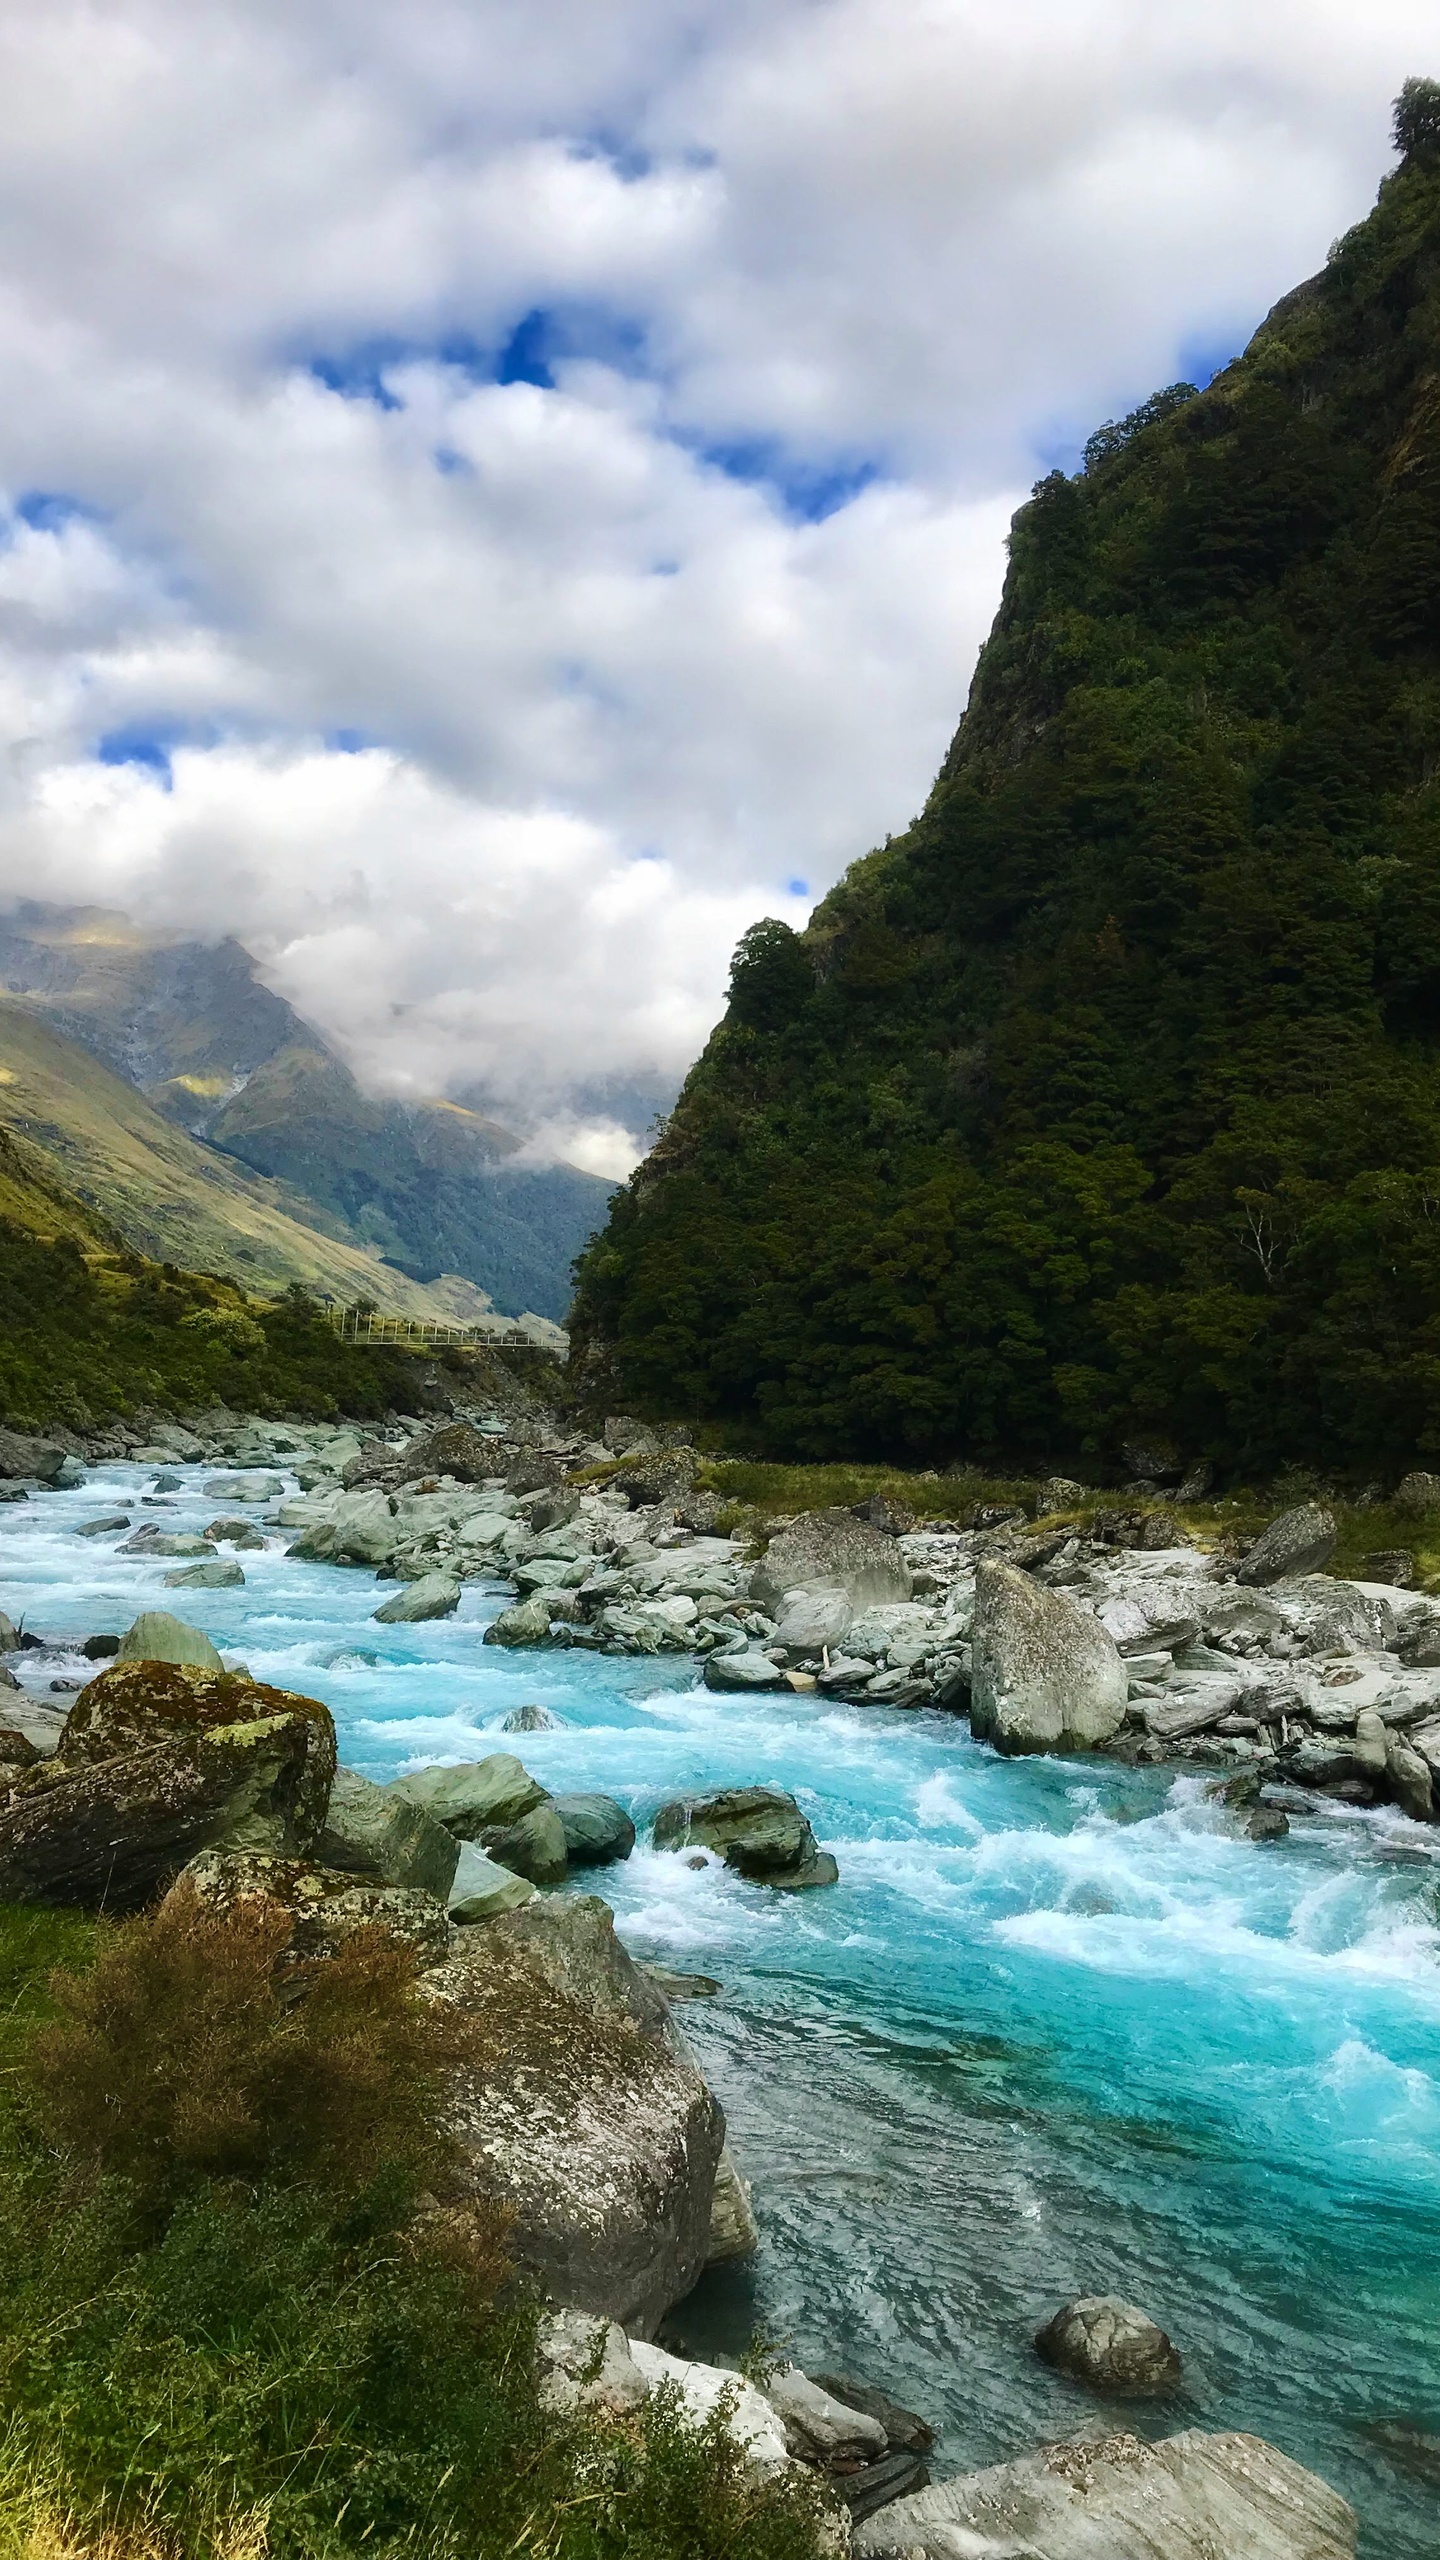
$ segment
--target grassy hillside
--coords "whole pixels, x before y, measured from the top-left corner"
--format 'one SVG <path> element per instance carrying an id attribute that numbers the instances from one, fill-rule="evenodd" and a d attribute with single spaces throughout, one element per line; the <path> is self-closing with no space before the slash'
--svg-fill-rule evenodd
<path id="1" fill-rule="evenodd" d="M 16 1000 L 0 992 L 0 1124 L 41 1147 L 76 1194 L 143 1254 L 187 1268 L 224 1273 L 260 1295 L 298 1284 L 345 1302 L 367 1297 L 389 1312 L 417 1316 L 439 1314 L 424 1289 L 354 1245 L 303 1221 L 315 1213 L 276 1184 L 208 1148 L 160 1117 L 137 1092 L 89 1051 L 62 1037 Z"/>
<path id="2" fill-rule="evenodd" d="M 961 727 L 924 813 L 908 833 L 856 864 L 799 937 L 767 921 L 740 946 L 726 1018 L 585 1266 L 576 1338 L 596 1393 L 626 1408 L 700 1415 L 785 1453 L 1052 1461 L 1159 1433 L 1244 1475 L 1294 1462 L 1385 1473 L 1440 1455 L 1440 154 L 1438 90 L 1374 210 L 1204 393 L 1176 385 L 1092 439 L 1079 475 L 1050 474 L 1015 520 L 1005 595 Z"/>
<path id="3" fill-rule="evenodd" d="M 259 981 L 251 955 L 231 939 L 208 944 L 144 932 L 121 914 L 98 908 L 68 909 L 27 902 L 0 920 L 0 987 L 41 1024 L 87 1049 L 137 1089 L 164 1119 L 293 1191 L 278 1204 L 301 1222 L 377 1256 L 422 1284 L 445 1272 L 467 1279 L 509 1315 L 534 1312 L 559 1322 L 569 1306 L 571 1261 L 605 1215 L 612 1186 L 573 1167 L 514 1165 L 520 1141 L 479 1112 L 440 1100 L 411 1103 L 367 1095 L 318 1034 Z"/>

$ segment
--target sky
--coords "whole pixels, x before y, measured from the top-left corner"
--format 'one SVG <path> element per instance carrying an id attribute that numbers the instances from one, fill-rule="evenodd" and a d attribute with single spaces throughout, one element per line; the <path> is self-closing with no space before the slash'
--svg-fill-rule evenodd
<path id="1" fill-rule="evenodd" d="M 164 931 L 236 936 L 376 1091 L 479 1095 L 549 1156 L 620 1177 L 719 1014 L 734 943 L 761 914 L 799 923 L 844 868 L 923 805 L 1000 593 L 1007 522 L 1040 472 L 1075 465 L 1086 434 L 1177 377 L 1203 381 L 1374 200 L 1401 80 L 1440 72 L 1440 29 L 1426 0 L 775 0 L 0 0 L 0 897 L 108 904 Z"/>

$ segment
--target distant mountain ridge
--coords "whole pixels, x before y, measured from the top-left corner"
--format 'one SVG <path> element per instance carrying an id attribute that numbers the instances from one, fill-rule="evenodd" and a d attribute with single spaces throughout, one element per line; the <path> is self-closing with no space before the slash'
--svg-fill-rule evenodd
<path id="1" fill-rule="evenodd" d="M 563 1319 L 570 1295 L 570 1264 L 606 1211 L 612 1185 L 575 1167 L 513 1165 L 521 1142 L 500 1124 L 456 1102 L 408 1103 L 369 1097 L 318 1032 L 259 981 L 251 954 L 230 937 L 213 945 L 147 933 L 116 912 L 97 908 L 69 909 L 26 902 L 0 918 L 0 984 L 20 1007 L 99 1058 L 193 1139 L 288 1187 L 290 1212 L 425 1285 L 448 1272 L 474 1284 L 501 1313 Z"/>

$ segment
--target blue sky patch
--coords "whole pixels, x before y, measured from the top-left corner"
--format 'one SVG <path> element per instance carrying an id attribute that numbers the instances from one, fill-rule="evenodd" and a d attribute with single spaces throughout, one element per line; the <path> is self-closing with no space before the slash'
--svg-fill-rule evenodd
<path id="1" fill-rule="evenodd" d="M 880 463 L 872 457 L 822 461 L 796 454 L 775 440 L 762 439 L 712 444 L 682 435 L 676 439 L 706 465 L 738 481 L 767 490 L 794 522 L 821 522 L 846 505 L 883 475 Z"/>
<path id="2" fill-rule="evenodd" d="M 32 529 L 49 533 L 60 533 L 71 523 L 79 521 L 94 523 L 100 520 L 97 511 L 68 493 L 32 490 L 21 494 L 14 503 L 13 515 Z"/>
<path id="3" fill-rule="evenodd" d="M 135 722 L 104 734 L 96 743 L 95 754 L 100 763 L 112 766 L 134 765 L 154 773 L 168 792 L 172 786 L 171 750 L 186 735 L 182 730 L 162 728 Z"/>

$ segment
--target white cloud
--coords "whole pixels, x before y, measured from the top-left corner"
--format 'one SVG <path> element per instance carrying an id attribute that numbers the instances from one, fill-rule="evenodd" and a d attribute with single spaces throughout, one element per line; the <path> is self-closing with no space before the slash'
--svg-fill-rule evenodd
<path id="1" fill-rule="evenodd" d="M 1190 349 L 1228 350 L 1372 198 L 1400 79 L 1428 66 L 1433 19 L 1412 0 L 1217 0 L 1214 6 L 1066 0 L 627 0 L 517 12 L 510 1 L 55 0 L 0 22 L 0 488 L 25 507 L 0 558 L 0 893 L 109 899 L 157 922 L 239 936 L 369 1078 L 399 1092 L 481 1085 L 546 1147 L 615 1169 L 627 1140 L 583 1091 L 675 1078 L 714 1020 L 734 939 L 762 911 L 800 915 L 850 858 L 914 813 L 945 744 L 998 589 L 1006 518 L 1048 456 L 1176 373 Z M 533 311 L 551 316 L 514 350 L 543 381 L 497 380 L 495 357 Z M 112 758 L 170 748 L 169 773 Z"/>

